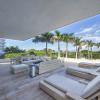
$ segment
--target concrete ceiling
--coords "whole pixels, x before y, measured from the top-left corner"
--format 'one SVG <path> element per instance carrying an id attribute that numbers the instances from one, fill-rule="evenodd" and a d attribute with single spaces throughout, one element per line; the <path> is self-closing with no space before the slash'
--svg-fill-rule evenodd
<path id="1" fill-rule="evenodd" d="M 85 18 L 93 16 L 100 13 L 100 0 L 0 0 L 0 37 L 8 38 L 13 39 L 23 40 L 28 39 L 45 32 L 50 31 L 63 26 L 66 25 L 67 25 Z"/>

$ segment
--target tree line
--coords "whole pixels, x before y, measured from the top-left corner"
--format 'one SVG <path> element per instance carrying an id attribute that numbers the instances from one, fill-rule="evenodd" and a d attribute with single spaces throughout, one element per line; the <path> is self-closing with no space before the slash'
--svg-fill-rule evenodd
<path id="1" fill-rule="evenodd" d="M 57 30 L 53 33 L 49 32 L 47 32 L 45 33 L 35 37 L 35 38 L 32 39 L 32 42 L 38 43 L 39 42 L 45 42 L 46 49 L 45 50 L 45 55 L 49 56 L 48 55 L 48 43 L 52 43 L 52 44 L 56 41 L 58 44 L 58 57 L 60 57 L 60 52 L 61 54 L 60 50 L 61 52 L 60 47 L 60 42 L 62 41 L 66 43 L 66 58 L 68 57 L 68 53 L 69 49 L 68 51 L 69 45 L 69 43 L 73 44 L 75 46 L 76 52 L 76 59 L 79 58 L 80 58 L 81 52 L 83 46 L 86 46 L 88 53 L 88 59 L 92 59 L 93 46 L 97 46 L 98 50 L 100 47 L 100 41 L 99 43 L 95 43 L 91 40 L 81 40 L 83 39 L 79 37 L 75 37 L 74 33 L 63 33 L 63 34 Z"/>
<path id="2" fill-rule="evenodd" d="M 79 37 L 75 37 L 74 33 L 62 33 L 56 30 L 54 33 L 48 32 L 45 33 L 35 37 L 32 40 L 32 42 L 36 43 L 41 42 L 45 43 L 45 49 L 40 51 L 33 49 L 35 50 L 29 50 L 29 54 L 32 55 L 30 54 L 38 55 L 40 52 L 40 54 L 44 54 L 43 52 L 45 51 L 45 55 L 50 56 L 50 53 L 52 53 L 58 56 L 59 57 L 63 55 L 63 56 L 67 58 L 71 56 L 72 57 L 76 57 L 76 59 L 82 57 L 80 56 L 84 56 L 84 57 L 89 59 L 96 58 L 100 58 L 100 51 L 96 51 L 97 52 L 93 51 L 93 47 L 96 46 L 98 49 L 99 50 L 100 46 L 100 41 L 99 43 L 95 43 L 91 40 L 81 40 L 83 39 Z M 11 47 L 7 47 L 5 48 L 5 52 L 6 54 L 13 53 L 22 53 L 23 55 L 28 53 L 24 50 L 19 49 L 16 45 L 16 47 L 12 46 Z M 57 42 L 58 51 L 56 54 L 56 51 L 50 50 L 48 48 L 48 43 L 54 44 L 52 43 L 54 43 Z M 66 49 L 64 53 L 61 49 L 60 42 L 63 42 L 61 41 L 65 42 L 65 45 Z M 69 43 L 73 45 L 75 48 L 75 52 L 70 52 L 69 47 Z M 84 45 L 86 49 L 84 50 L 83 51 L 83 47 Z"/>
<path id="3" fill-rule="evenodd" d="M 19 49 L 16 45 L 16 47 L 12 46 L 8 47 L 6 47 L 4 51 L 7 53 L 22 53 L 26 51 L 24 50 Z"/>

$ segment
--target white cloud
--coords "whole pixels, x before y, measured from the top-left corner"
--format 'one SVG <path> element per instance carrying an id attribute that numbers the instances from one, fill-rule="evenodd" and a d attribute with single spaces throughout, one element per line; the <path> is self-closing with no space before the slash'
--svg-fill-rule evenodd
<path id="1" fill-rule="evenodd" d="M 86 36 L 88 37 L 83 37 L 82 40 L 91 40 L 96 43 L 99 42 L 100 42 L 100 37 L 94 36 L 96 37 L 90 37 Z"/>
<path id="2" fill-rule="evenodd" d="M 86 28 L 81 31 L 80 33 L 90 32 L 93 28 L 91 26 L 90 28 Z"/>
<path id="3" fill-rule="evenodd" d="M 82 29 L 78 32 L 75 33 L 75 36 L 82 37 L 83 37 L 82 40 L 93 40 L 91 41 L 98 43 L 96 42 L 100 42 L 100 24 L 95 24 L 90 27 L 87 27 Z"/>
<path id="4" fill-rule="evenodd" d="M 96 30 L 96 33 L 100 33 L 100 30 Z"/>
<path id="5" fill-rule="evenodd" d="M 89 27 L 84 28 L 79 31 L 75 33 L 75 36 L 85 37 L 88 36 L 88 37 L 93 36 L 100 36 L 100 24 L 95 24 Z"/>
<path id="6" fill-rule="evenodd" d="M 94 35 L 99 36 L 100 36 L 100 29 L 96 30 L 96 32 L 94 34 Z"/>

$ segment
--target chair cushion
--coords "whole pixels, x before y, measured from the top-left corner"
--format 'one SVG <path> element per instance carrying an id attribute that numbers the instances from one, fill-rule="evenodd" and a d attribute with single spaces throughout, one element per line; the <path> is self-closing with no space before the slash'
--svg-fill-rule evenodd
<path id="1" fill-rule="evenodd" d="M 100 76 L 98 76 L 92 80 L 86 87 L 83 92 L 82 95 L 83 98 L 87 98 L 88 97 L 100 89 Z"/>
<path id="2" fill-rule="evenodd" d="M 86 86 L 86 85 L 79 82 L 66 77 L 61 75 L 56 74 L 54 75 L 53 75 L 45 79 L 44 81 L 49 84 L 56 88 L 65 93 L 68 91 L 69 91 L 76 94 L 81 95 L 81 94 Z"/>

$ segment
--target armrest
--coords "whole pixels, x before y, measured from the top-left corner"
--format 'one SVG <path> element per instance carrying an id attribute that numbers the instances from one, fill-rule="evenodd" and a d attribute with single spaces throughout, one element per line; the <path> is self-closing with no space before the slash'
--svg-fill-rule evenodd
<path id="1" fill-rule="evenodd" d="M 85 84 L 86 86 L 89 82 L 83 79 L 82 79 L 80 80 L 79 81 L 79 82 Z"/>
<path id="2" fill-rule="evenodd" d="M 66 92 L 66 96 L 74 100 L 87 100 L 75 94 L 68 91 Z"/>

